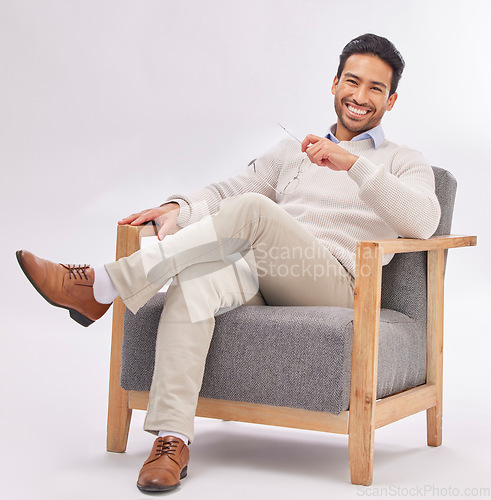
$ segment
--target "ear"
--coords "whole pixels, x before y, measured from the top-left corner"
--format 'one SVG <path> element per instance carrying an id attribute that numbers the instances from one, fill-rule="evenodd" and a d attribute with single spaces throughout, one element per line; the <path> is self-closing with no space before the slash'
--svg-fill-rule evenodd
<path id="1" fill-rule="evenodd" d="M 393 107 L 398 97 L 398 96 L 397 92 L 395 92 L 389 97 L 386 109 L 386 111 L 390 111 Z"/>
<path id="2" fill-rule="evenodd" d="M 332 94 L 335 95 L 335 93 L 336 93 L 339 81 L 337 75 L 334 78 L 331 90 Z"/>

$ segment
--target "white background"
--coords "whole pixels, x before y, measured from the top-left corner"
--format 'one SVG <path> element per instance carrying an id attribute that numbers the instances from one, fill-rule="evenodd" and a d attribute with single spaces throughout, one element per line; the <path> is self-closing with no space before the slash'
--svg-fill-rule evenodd
<path id="1" fill-rule="evenodd" d="M 308 133 L 324 134 L 335 119 L 330 91 L 340 52 L 349 39 L 369 31 L 391 38 L 407 62 L 395 108 L 383 119 L 387 138 L 420 149 L 432 164 L 449 169 L 459 181 L 453 233 L 479 235 L 479 247 L 450 251 L 446 279 L 445 386 L 444 445 L 437 449 L 426 448 L 424 413 L 376 431 L 374 487 L 365 489 L 349 485 L 347 437 L 199 419 L 189 476 L 176 493 L 182 498 L 245 498 L 279 495 L 283 498 L 345 498 L 382 494 L 405 496 L 442 488 L 491 487 L 489 476 L 489 347 L 489 204 L 490 191 L 489 128 L 491 70 L 489 62 L 489 1 L 409 1 L 247 0 L 169 1 L 87 0 L 0 0 L 0 145 L 2 241 L 1 251 L 1 394 L 0 495 L 4 498 L 62 499 L 141 498 L 133 483 L 154 439 L 141 430 L 143 413 L 135 412 L 126 455 L 105 453 L 105 417 L 108 380 L 110 314 L 87 330 L 80 327 L 64 312 L 47 306 L 23 276 L 15 260 L 15 249 L 24 248 L 57 262 L 102 264 L 114 258 L 116 220 L 135 211 L 161 204 L 171 194 L 190 191 L 240 172 L 249 162 L 285 136 L 276 121 L 280 121 L 300 138 Z"/>

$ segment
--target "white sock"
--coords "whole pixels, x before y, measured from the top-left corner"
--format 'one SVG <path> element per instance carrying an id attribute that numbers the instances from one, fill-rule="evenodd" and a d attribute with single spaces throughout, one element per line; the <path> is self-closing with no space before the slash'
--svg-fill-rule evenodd
<path id="1" fill-rule="evenodd" d="M 113 302 L 119 295 L 111 279 L 104 266 L 99 267 L 93 267 L 94 271 L 94 283 L 93 287 L 94 297 L 96 301 L 102 304 L 109 304 Z"/>
<path id="2" fill-rule="evenodd" d="M 185 435 L 172 431 L 159 431 L 158 437 L 162 437 L 171 436 L 176 437 L 182 440 L 185 444 L 189 444 L 189 439 Z"/>

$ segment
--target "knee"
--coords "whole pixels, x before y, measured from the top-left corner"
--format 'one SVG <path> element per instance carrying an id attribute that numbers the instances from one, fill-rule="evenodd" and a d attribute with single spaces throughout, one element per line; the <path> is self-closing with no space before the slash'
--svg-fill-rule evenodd
<path id="1" fill-rule="evenodd" d="M 271 203 L 275 204 L 276 203 L 266 196 L 262 194 L 253 192 L 250 192 L 239 195 L 239 197 L 243 203 L 250 204 L 271 204 Z"/>
<path id="2" fill-rule="evenodd" d="M 258 193 L 250 192 L 239 195 L 226 199 L 221 203 L 233 204 L 238 210 L 243 211 L 264 212 L 276 208 L 277 206 L 276 202 L 275 202 L 266 196 Z"/>

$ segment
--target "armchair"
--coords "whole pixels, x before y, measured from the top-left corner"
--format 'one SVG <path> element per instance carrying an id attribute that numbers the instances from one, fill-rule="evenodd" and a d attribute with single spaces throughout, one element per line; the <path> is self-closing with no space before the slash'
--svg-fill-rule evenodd
<path id="1" fill-rule="evenodd" d="M 217 317 L 214 335 L 208 357 L 196 416 L 348 434 L 351 480 L 353 484 L 370 485 L 373 479 L 374 430 L 425 409 L 427 414 L 427 445 L 438 446 L 442 443 L 443 298 L 446 249 L 476 245 L 476 236 L 449 236 L 456 188 L 455 178 L 445 170 L 434 167 L 436 190 L 442 209 L 440 224 L 434 236 L 427 240 L 402 239 L 358 242 L 356 256 L 355 299 L 353 308 L 321 307 L 242 306 Z M 146 410 L 153 368 L 157 324 L 165 301 L 165 293 L 159 293 L 135 315 L 127 312 L 119 299 L 114 303 L 109 398 L 107 449 L 114 452 L 125 452 L 132 409 Z M 118 226 L 117 259 L 139 250 L 141 237 L 155 234 L 151 226 Z M 382 255 L 397 254 L 382 271 Z"/>

